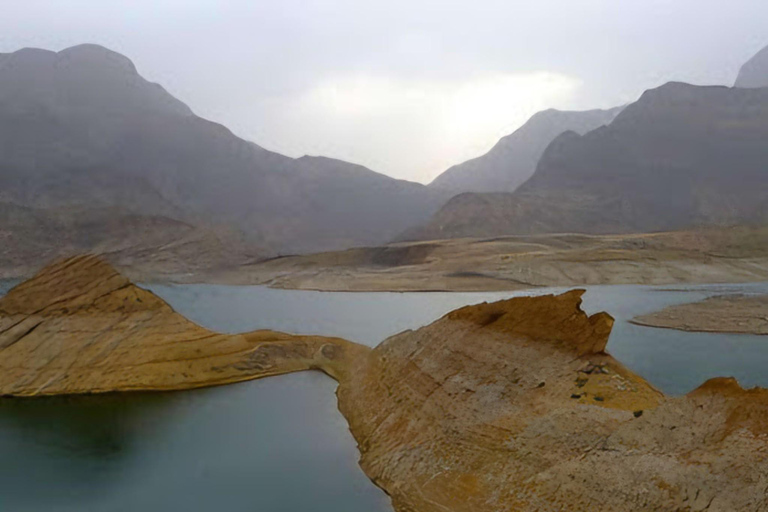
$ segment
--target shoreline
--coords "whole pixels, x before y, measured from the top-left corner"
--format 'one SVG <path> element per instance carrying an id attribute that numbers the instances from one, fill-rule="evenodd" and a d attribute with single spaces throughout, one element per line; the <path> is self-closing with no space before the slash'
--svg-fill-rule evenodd
<path id="1" fill-rule="evenodd" d="M 768 336 L 768 294 L 747 295 L 737 294 L 735 295 L 718 295 L 696 302 L 667 307 L 655 312 L 633 318 L 629 322 L 633 324 L 648 327 L 678 330 L 688 332 L 715 333 L 739 335 L 753 335 Z"/>

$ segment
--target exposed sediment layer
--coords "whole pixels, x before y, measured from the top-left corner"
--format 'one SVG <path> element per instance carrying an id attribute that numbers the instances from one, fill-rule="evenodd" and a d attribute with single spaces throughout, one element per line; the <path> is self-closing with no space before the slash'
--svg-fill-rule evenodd
<path id="1" fill-rule="evenodd" d="M 694 231 L 625 235 L 592 235 L 572 234 L 517 236 L 489 239 L 465 239 L 393 244 L 388 246 L 350 249 L 345 251 L 285 257 L 243 266 L 236 270 L 208 276 L 207 280 L 239 284 L 262 284 L 277 288 L 335 291 L 480 291 L 515 290 L 535 287 L 628 284 L 735 283 L 768 280 L 768 228 L 712 228 Z M 189 280 L 198 280 L 201 276 L 190 276 Z"/>
<path id="2" fill-rule="evenodd" d="M 212 333 L 187 321 L 154 295 L 132 285 L 99 260 L 85 257 L 54 265 L 10 292 L 0 303 L 0 393 L 24 395 L 146 389 L 178 389 L 235 381 L 306 369 L 322 369 L 337 380 L 339 405 L 360 448 L 362 469 L 391 496 L 397 512 L 586 511 L 704 510 L 728 512 L 759 511 L 768 509 L 768 390 L 744 390 L 732 379 L 712 379 L 685 397 L 667 397 L 604 352 L 614 320 L 605 313 L 588 316 L 580 309 L 582 291 L 576 290 L 557 296 L 524 297 L 460 308 L 426 327 L 392 336 L 373 350 L 339 339 L 294 336 L 266 331 L 231 336 Z"/>
<path id="3" fill-rule="evenodd" d="M 634 324 L 656 327 L 689 331 L 768 335 L 768 295 L 749 296 L 745 295 L 725 295 L 713 297 L 694 303 L 671 306 L 656 312 L 636 317 L 631 320 Z"/>

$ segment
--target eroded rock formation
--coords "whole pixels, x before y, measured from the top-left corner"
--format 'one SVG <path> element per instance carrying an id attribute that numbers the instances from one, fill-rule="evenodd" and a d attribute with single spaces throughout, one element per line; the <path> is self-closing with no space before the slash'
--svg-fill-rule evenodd
<path id="1" fill-rule="evenodd" d="M 138 390 L 169 390 L 221 384 L 318 367 L 338 378 L 347 351 L 363 351 L 367 349 L 343 340 L 311 336 L 295 336 L 266 330 L 234 335 L 214 333 L 195 324 L 178 314 L 166 303 L 153 294 L 134 285 L 101 259 L 90 256 L 69 259 L 45 268 L 38 275 L 16 287 L 0 300 L 0 393 L 7 395 L 43 395 Z"/>
<path id="2" fill-rule="evenodd" d="M 686 397 L 667 398 L 603 351 L 613 322 L 606 313 L 589 317 L 579 309 L 581 291 L 572 291 L 563 295 L 516 299 L 462 308 L 425 328 L 391 337 L 369 354 L 339 387 L 339 403 L 360 446 L 362 468 L 376 482 L 390 493 L 397 511 L 574 511 L 683 510 L 758 511 L 768 506 L 768 391 L 744 391 L 732 380 L 714 379 Z"/>
<path id="3" fill-rule="evenodd" d="M 768 509 L 768 390 L 744 390 L 732 379 L 712 379 L 685 397 L 667 397 L 604 352 L 614 319 L 604 313 L 588 316 L 580 309 L 582 291 L 576 290 L 557 296 L 524 297 L 462 308 L 423 328 L 394 335 L 372 350 L 343 340 L 317 337 L 302 337 L 266 331 L 231 336 L 213 333 L 187 321 L 156 296 L 135 286 L 96 258 L 81 257 L 51 266 L 0 300 L 0 393 L 19 395 L 186 388 L 230 382 L 305 369 L 321 369 L 339 381 L 338 402 L 360 447 L 362 469 L 391 496 L 396 512 L 585 511 L 760 511 Z"/>

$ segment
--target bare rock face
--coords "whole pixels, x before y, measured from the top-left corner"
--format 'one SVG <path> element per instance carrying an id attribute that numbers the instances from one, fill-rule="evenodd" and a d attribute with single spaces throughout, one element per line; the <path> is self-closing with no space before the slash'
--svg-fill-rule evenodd
<path id="1" fill-rule="evenodd" d="M 765 489 L 768 484 L 768 404 L 766 391 L 744 391 L 733 381 L 712 381 L 687 397 L 667 398 L 603 351 L 613 322 L 606 313 L 589 317 L 579 309 L 581 292 L 577 290 L 558 296 L 520 298 L 459 309 L 425 328 L 393 336 L 359 361 L 349 380 L 342 380 L 338 393 L 340 406 L 361 448 L 361 465 L 369 476 L 390 494 L 397 511 L 532 511 L 723 510 L 757 510 L 768 505 Z"/>
<path id="2" fill-rule="evenodd" d="M 367 349 L 338 339 L 296 336 L 270 331 L 259 331 L 235 335 L 227 335 L 208 331 L 174 312 L 170 306 L 152 293 L 134 285 L 102 260 L 92 256 L 80 256 L 44 268 L 38 275 L 16 287 L 0 300 L 0 393 L 7 395 L 43 395 L 138 390 L 160 390 L 183 389 L 227 383 L 317 367 L 339 378 L 339 368 L 348 351 L 356 352 Z"/>

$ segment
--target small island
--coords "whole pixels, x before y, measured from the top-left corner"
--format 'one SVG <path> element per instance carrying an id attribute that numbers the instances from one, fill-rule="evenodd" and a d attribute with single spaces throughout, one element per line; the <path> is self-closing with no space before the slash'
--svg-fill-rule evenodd
<path id="1" fill-rule="evenodd" d="M 768 335 L 768 295 L 725 295 L 713 297 L 694 303 L 671 306 L 650 314 L 635 317 L 631 322 L 639 325 L 698 332 L 709 332 L 743 334 Z"/>

